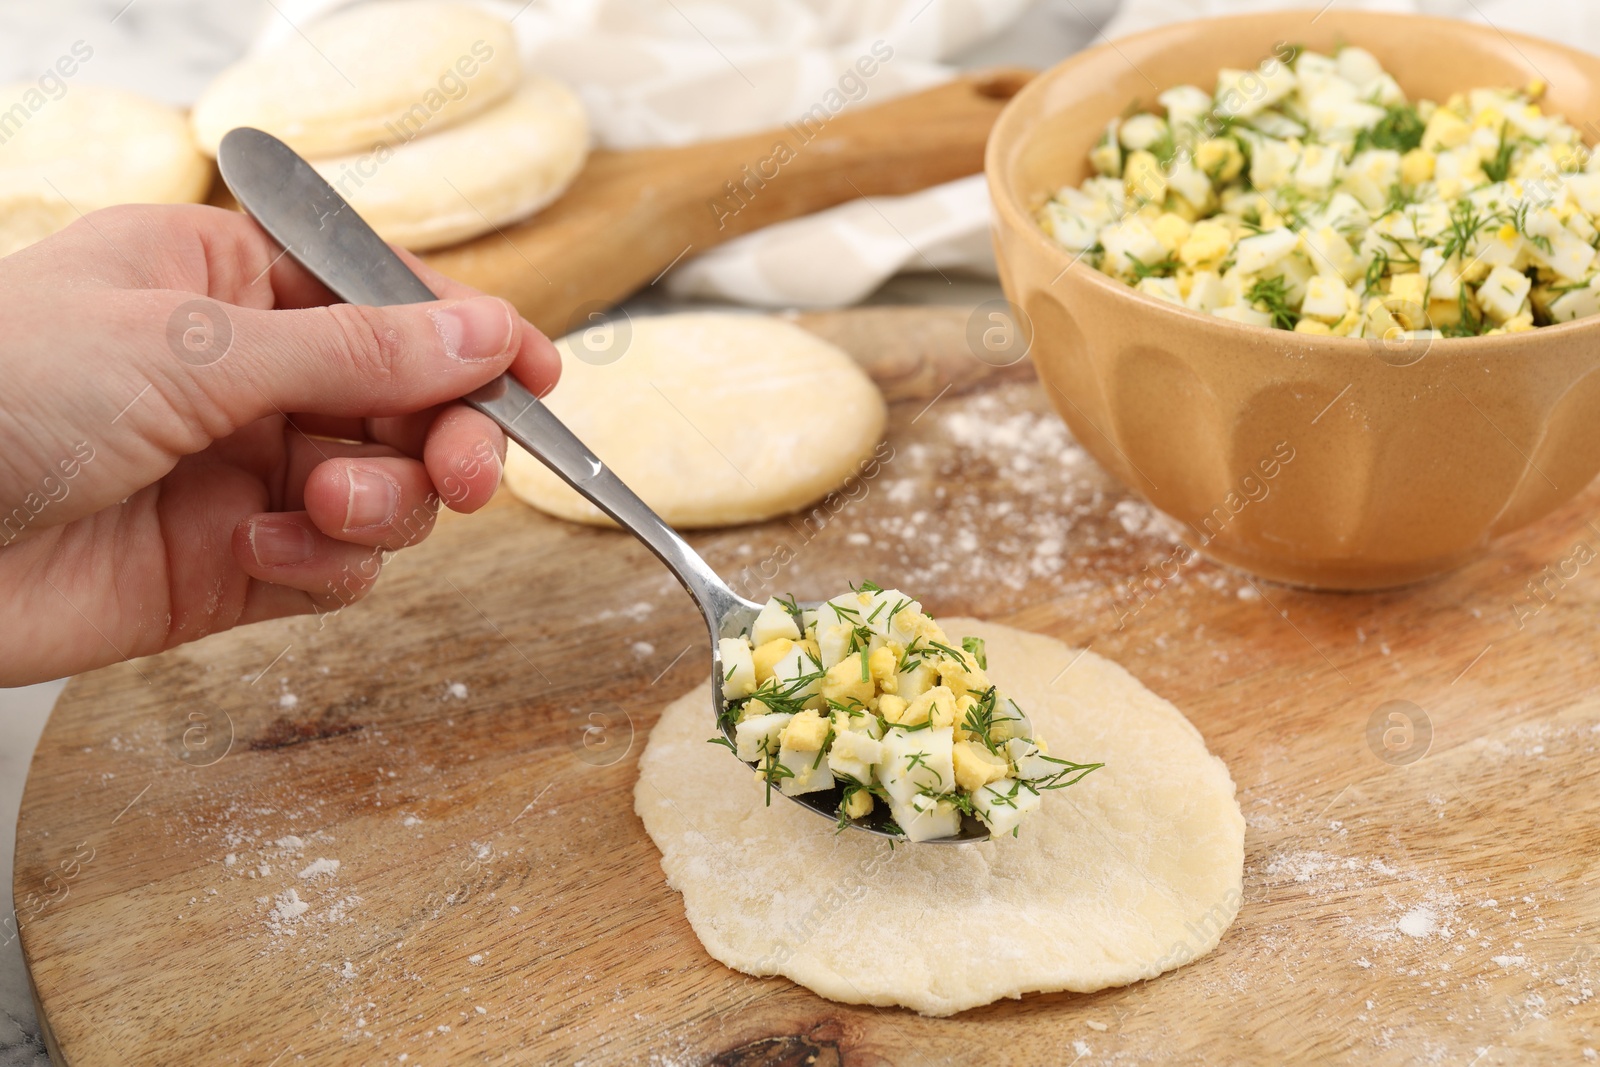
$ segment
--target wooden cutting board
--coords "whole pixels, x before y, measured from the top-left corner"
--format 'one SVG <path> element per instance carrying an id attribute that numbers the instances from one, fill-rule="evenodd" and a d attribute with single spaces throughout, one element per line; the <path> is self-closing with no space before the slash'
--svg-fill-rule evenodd
<path id="1" fill-rule="evenodd" d="M 941 1020 L 829 1002 L 783 979 L 751 979 L 710 960 L 695 938 L 631 807 L 637 758 L 661 705 L 704 679 L 709 649 L 692 605 L 644 549 L 623 534 L 555 522 L 504 496 L 479 516 L 446 519 L 426 545 L 395 558 L 372 598 L 333 617 L 263 625 L 73 680 L 38 746 L 19 821 L 15 884 L 22 943 L 56 1061 L 79 1067 L 120 1064 L 479 1063 L 798 1065 L 896 1064 L 1577 1062 L 1600 1041 L 1600 801 L 1591 779 L 1600 736 L 1595 490 L 1457 574 L 1419 588 L 1376 595 L 1321 595 L 1261 584 L 1201 562 L 1137 600 L 1125 590 L 1129 576 L 1173 571 L 1169 530 L 1073 445 L 1025 365 L 995 371 L 968 353 L 966 310 L 878 309 L 801 317 L 802 324 L 851 348 L 892 398 L 891 457 L 877 475 L 809 516 L 691 537 L 721 574 L 817 597 L 863 575 L 917 590 L 935 613 L 980 615 L 1053 635 L 1112 657 L 1184 710 L 1231 769 L 1248 826 L 1243 910 L 1213 955 L 1154 981 L 1092 995 L 1027 996 Z"/>
<path id="2" fill-rule="evenodd" d="M 966 73 L 926 90 L 826 117 L 820 109 L 809 119 L 746 136 L 669 148 L 593 152 L 568 192 L 530 219 L 461 244 L 424 255 L 429 263 L 451 277 L 510 300 L 531 321 L 554 337 L 587 325 L 586 315 L 609 307 L 654 282 L 678 262 L 757 229 L 863 197 L 905 194 L 981 172 L 988 133 L 1003 107 L 1035 73 L 1018 67 Z"/>

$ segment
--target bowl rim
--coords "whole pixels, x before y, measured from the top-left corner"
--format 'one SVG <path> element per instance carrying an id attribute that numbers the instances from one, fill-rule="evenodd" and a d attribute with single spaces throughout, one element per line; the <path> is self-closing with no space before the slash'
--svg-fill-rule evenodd
<path id="1" fill-rule="evenodd" d="M 1097 286 L 1113 300 L 1130 300 L 1133 308 L 1175 317 L 1176 323 L 1220 331 L 1221 335 L 1259 339 L 1276 336 L 1333 354 L 1371 353 L 1383 343 L 1381 339 L 1326 336 L 1236 322 L 1153 297 L 1082 262 L 1082 253 L 1070 257 L 1068 250 L 1050 238 L 1012 194 L 1000 159 L 1002 147 L 1029 141 L 1032 130 L 1019 118 L 1026 103 L 1072 73 L 1072 69 L 1112 52 L 1122 55 L 1118 44 L 1191 34 L 1197 27 L 1259 22 L 1302 14 L 1333 15 L 1332 22 L 1409 24 L 1419 35 L 1429 27 L 1443 26 L 1501 40 L 1523 55 L 1522 45 L 1554 50 L 1590 66 L 1600 64 L 1600 57 L 1552 41 L 1465 20 L 1404 13 L 1357 10 L 1318 13 L 1309 7 L 1275 10 L 1185 19 L 1125 35 L 1073 53 L 1027 82 L 1008 103 L 994 124 L 985 151 L 985 176 L 996 214 L 995 227 L 1006 224 L 1060 265 L 1051 287 L 1069 272 L 1080 281 Z M 1427 356 L 1475 356 L 1490 348 L 1525 349 L 1544 339 L 1561 340 L 1584 332 L 1600 332 L 1600 314 L 1517 333 L 1470 337 L 1435 337 L 1421 340 Z"/>

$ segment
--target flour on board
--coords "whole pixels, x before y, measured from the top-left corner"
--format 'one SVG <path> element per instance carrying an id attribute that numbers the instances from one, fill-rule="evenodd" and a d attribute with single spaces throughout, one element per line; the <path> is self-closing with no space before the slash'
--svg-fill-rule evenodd
<path id="1" fill-rule="evenodd" d="M 319 857 L 299 872 L 298 877 L 302 879 L 309 879 L 324 875 L 334 875 L 340 867 L 340 860 Z"/>

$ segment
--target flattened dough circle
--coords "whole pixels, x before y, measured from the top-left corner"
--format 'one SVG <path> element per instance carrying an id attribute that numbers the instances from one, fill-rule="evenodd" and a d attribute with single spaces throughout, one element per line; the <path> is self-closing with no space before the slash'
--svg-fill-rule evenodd
<path id="1" fill-rule="evenodd" d="M 441 130 L 504 99 L 520 81 L 520 62 L 509 23 L 467 5 L 424 0 L 395 0 L 359 5 L 315 21 L 279 45 L 259 55 L 248 57 L 221 72 L 197 101 L 191 115 L 197 141 L 213 157 L 225 132 L 237 126 L 250 126 L 272 133 L 304 156 L 313 157 L 355 152 Z"/>
<path id="2" fill-rule="evenodd" d="M 312 164 L 386 240 L 414 250 L 426 250 L 462 241 L 530 215 L 558 197 L 579 171 L 588 153 L 588 119 L 579 99 L 563 85 L 545 78 L 529 76 L 511 97 L 464 122 L 394 147 L 316 161 Z"/>
<path id="3" fill-rule="evenodd" d="M 0 109 L 6 117 L 4 146 L 0 154 L 0 255 L 6 255 L 51 234 L 87 212 L 123 203 L 183 203 L 203 200 L 211 180 L 211 164 L 195 146 L 184 117 L 173 108 L 116 88 L 74 83 L 57 99 L 46 98 L 35 84 L 11 85 L 0 90 Z"/>
<path id="4" fill-rule="evenodd" d="M 882 839 L 849 831 L 835 836 L 827 823 L 783 798 L 764 808 L 760 788 L 723 747 L 705 743 L 714 733 L 708 685 L 667 706 L 642 756 L 634 803 L 696 934 L 713 958 L 757 977 L 781 974 L 835 1001 L 903 1006 L 940 1016 L 1030 992 L 1087 992 L 1153 977 L 1211 951 L 1241 903 L 1244 825 L 1229 772 L 1181 713 L 1111 661 L 1039 635 L 969 619 L 942 620 L 949 635 L 985 638 L 991 679 L 1021 704 L 1055 753 L 1107 763 L 1078 785 L 1046 795 L 1043 807 L 1021 824 L 1021 837 L 969 846 L 909 845 L 890 850 Z"/>
<path id="5" fill-rule="evenodd" d="M 719 526 L 758 521 L 795 510 L 844 485 L 880 442 L 888 414 L 881 393 L 848 354 L 801 328 L 771 317 L 751 314 L 691 313 L 639 318 L 606 327 L 622 354 L 603 366 L 574 356 L 574 337 L 581 351 L 602 351 L 605 344 L 576 335 L 561 339 L 562 377 L 546 404 L 619 476 L 671 525 L 682 528 Z M 608 519 L 515 444 L 507 456 L 506 483 L 525 502 L 566 520 L 609 525 Z"/>

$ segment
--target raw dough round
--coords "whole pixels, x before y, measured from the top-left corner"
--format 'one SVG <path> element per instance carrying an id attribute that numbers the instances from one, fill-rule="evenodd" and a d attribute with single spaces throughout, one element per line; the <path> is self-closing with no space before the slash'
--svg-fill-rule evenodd
<path id="1" fill-rule="evenodd" d="M 580 170 L 588 151 L 587 115 L 578 99 L 565 85 L 531 75 L 511 97 L 465 122 L 392 148 L 383 147 L 360 154 L 314 161 L 313 166 L 344 196 L 384 239 L 417 251 L 462 241 L 532 214 L 559 196 Z"/>
<path id="2" fill-rule="evenodd" d="M 469 6 L 430 0 L 393 0 L 356 6 L 310 24 L 280 45 L 227 68 L 210 84 L 192 110 L 196 140 L 214 156 L 224 134 L 236 126 L 252 126 L 274 134 L 304 156 L 315 157 L 362 151 L 379 144 L 395 144 L 438 130 L 505 99 L 520 81 L 520 62 L 509 23 Z"/>
<path id="3" fill-rule="evenodd" d="M 53 100 L 32 83 L 0 88 L 0 113 L 7 117 L 0 142 L 0 255 L 9 254 L 58 230 L 87 212 L 122 203 L 183 203 L 203 200 L 211 181 L 211 164 L 196 148 L 183 115 L 172 108 L 121 89 L 73 83 L 64 94 Z"/>
<path id="4" fill-rule="evenodd" d="M 691 313 L 624 320 L 596 329 L 597 338 L 580 331 L 558 341 L 563 366 L 561 380 L 546 401 L 552 411 L 668 523 L 679 528 L 722 526 L 763 520 L 795 510 L 840 487 L 861 468 L 882 437 L 888 413 L 878 388 L 846 353 L 801 328 L 771 317 L 751 314 Z M 610 521 L 539 462 L 513 445 L 507 458 L 506 484 L 521 500 L 563 519 L 608 526 Z"/>
<path id="5" fill-rule="evenodd" d="M 1022 706 L 1056 755 L 1106 763 L 1077 786 L 1045 794 L 1043 806 L 1020 825 L 1020 837 L 969 845 L 898 845 L 851 830 L 837 835 L 826 821 L 781 797 L 765 808 L 760 787 L 723 747 L 705 743 L 715 732 L 708 685 L 667 706 L 641 758 L 634 806 L 660 851 L 669 884 L 682 893 L 689 923 L 713 958 L 755 976 L 784 975 L 828 998 L 849 1003 L 896 1004 L 939 1017 L 1027 992 L 1091 991 L 1153 977 L 1203 955 L 1216 945 L 1241 903 L 1244 825 L 1228 771 L 1182 714 L 1111 661 L 1039 635 L 969 619 L 941 620 L 949 635 L 985 638 L 990 678 Z"/>

